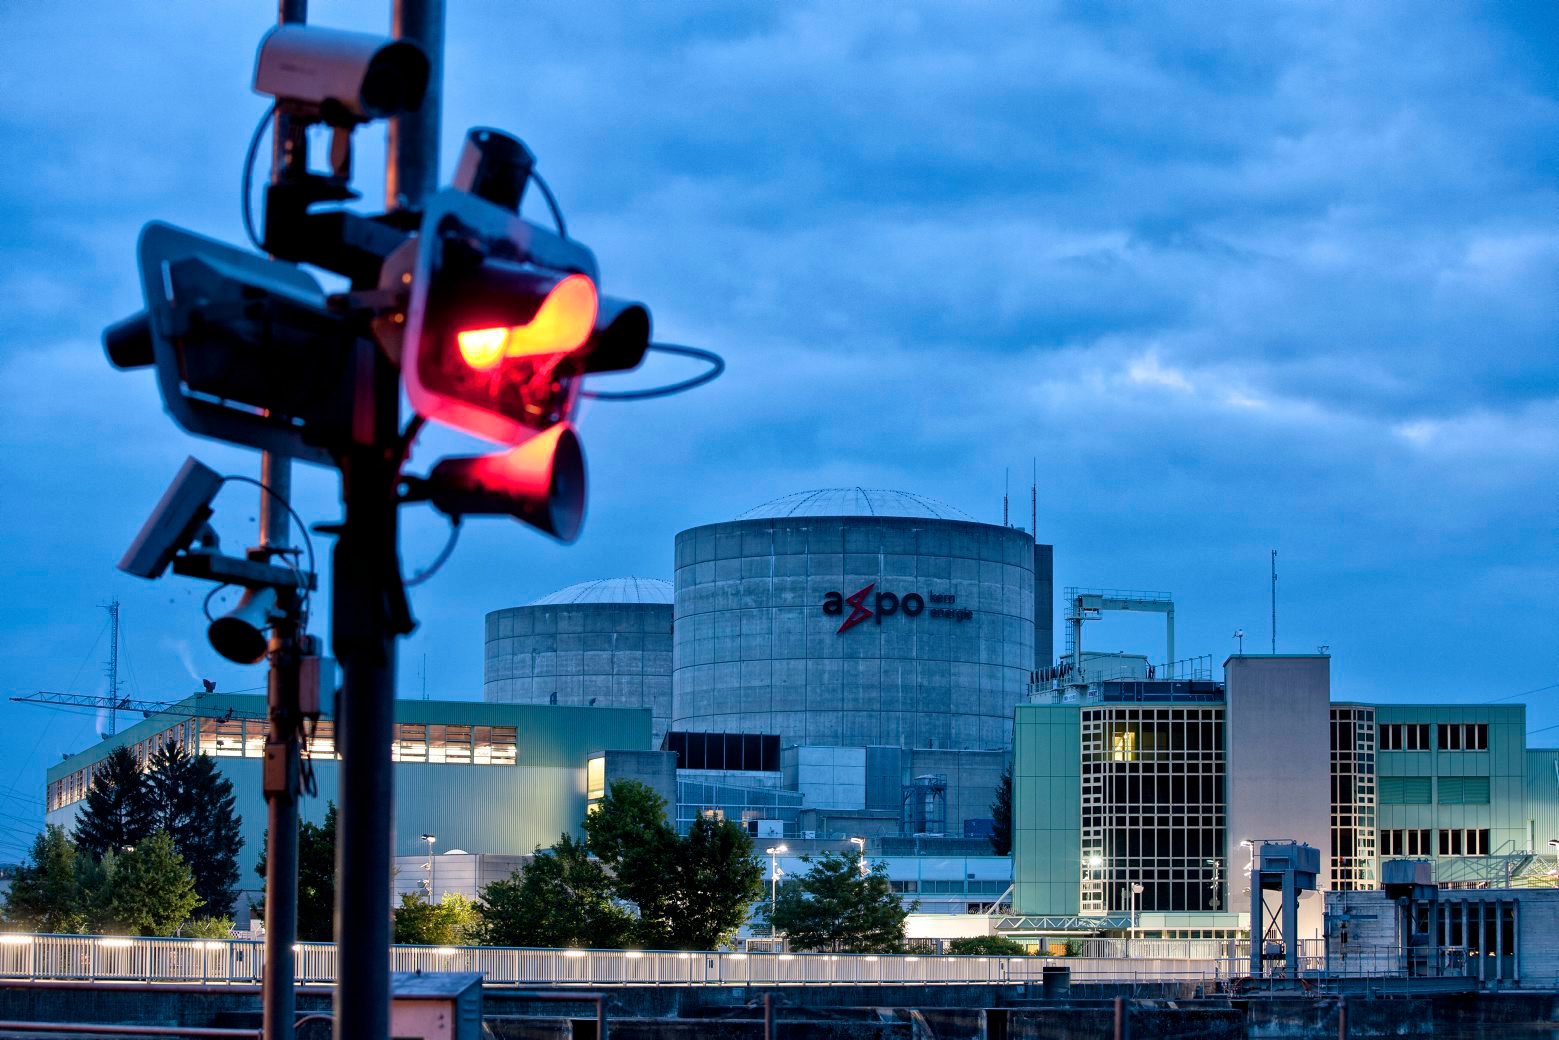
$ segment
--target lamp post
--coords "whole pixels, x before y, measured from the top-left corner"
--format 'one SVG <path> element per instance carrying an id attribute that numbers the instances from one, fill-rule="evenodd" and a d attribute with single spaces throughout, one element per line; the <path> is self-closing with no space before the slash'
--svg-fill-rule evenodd
<path id="1" fill-rule="evenodd" d="M 858 862 L 860 873 L 863 878 L 867 877 L 871 873 L 866 860 L 866 837 L 849 837 L 849 842 L 857 847 L 859 858 Z"/>
<path id="2" fill-rule="evenodd" d="M 436 841 L 436 836 L 430 833 L 424 833 L 420 835 L 420 839 L 428 844 L 428 903 L 431 907 L 437 903 L 434 886 L 434 856 L 433 847 Z"/>
<path id="3" fill-rule="evenodd" d="M 1130 886 L 1130 922 L 1130 928 L 1129 935 L 1131 940 L 1135 940 L 1136 936 L 1137 916 L 1137 897 L 1144 892 L 1144 886 L 1140 883 L 1133 882 Z"/>
<path id="4" fill-rule="evenodd" d="M 1559 839 L 1550 839 L 1547 844 L 1555 850 L 1556 862 L 1556 874 L 1555 887 L 1559 887 Z"/>
<path id="5" fill-rule="evenodd" d="M 788 847 L 783 844 L 770 847 L 765 852 L 771 857 L 771 900 L 770 913 L 771 935 L 771 947 L 777 943 L 777 931 L 773 919 L 777 901 L 777 882 L 782 873 L 776 864 L 778 855 L 788 852 Z"/>

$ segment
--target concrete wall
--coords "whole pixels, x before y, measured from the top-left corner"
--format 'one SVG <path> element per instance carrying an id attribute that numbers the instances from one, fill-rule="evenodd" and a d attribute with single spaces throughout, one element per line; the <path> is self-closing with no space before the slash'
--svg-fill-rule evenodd
<path id="1" fill-rule="evenodd" d="M 1320 887 L 1329 888 L 1331 847 L 1330 834 L 1330 711 L 1329 656 L 1322 655 L 1234 656 L 1226 660 L 1227 859 L 1231 909 L 1248 909 L 1248 896 L 1241 895 L 1242 872 L 1249 859 L 1240 842 L 1247 839 L 1292 839 L 1320 850 Z M 1303 899 L 1300 908 L 1300 938 L 1319 937 L 1322 925 L 1322 899 Z"/>
<path id="2" fill-rule="evenodd" d="M 683 531 L 676 538 L 673 728 L 680 730 L 779 734 L 784 744 L 1004 749 L 1010 742 L 1012 708 L 1023 698 L 1034 661 L 1034 543 L 1027 533 L 998 526 L 927 518 L 848 517 L 790 517 L 715 524 Z M 870 584 L 875 593 L 924 596 L 925 609 L 918 617 L 876 615 L 840 633 L 843 615 L 823 613 L 824 598 L 831 591 L 846 597 Z M 965 621 L 932 615 L 941 609 L 968 610 Z M 953 603 L 932 602 L 932 595 L 952 595 Z"/>
<path id="3" fill-rule="evenodd" d="M 486 617 L 483 699 L 490 702 L 579 706 L 650 708 L 653 714 L 651 742 L 645 746 L 658 748 L 671 720 L 672 608 L 669 604 L 642 603 L 626 604 L 575 603 L 516 607 L 490 612 Z"/>

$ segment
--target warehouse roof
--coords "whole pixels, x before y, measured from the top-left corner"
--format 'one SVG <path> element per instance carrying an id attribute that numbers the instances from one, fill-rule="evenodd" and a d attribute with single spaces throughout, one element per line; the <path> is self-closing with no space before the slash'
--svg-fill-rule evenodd
<path id="1" fill-rule="evenodd" d="M 904 491 L 852 487 L 813 490 L 793 493 L 773 500 L 738 516 L 738 520 L 790 517 L 902 517 L 973 521 L 971 517 L 956 508 L 934 499 Z"/>
<path id="2" fill-rule="evenodd" d="M 530 606 L 573 604 L 672 604 L 674 600 L 673 583 L 662 579 L 630 577 L 619 577 L 585 581 L 567 587 L 534 601 Z"/>

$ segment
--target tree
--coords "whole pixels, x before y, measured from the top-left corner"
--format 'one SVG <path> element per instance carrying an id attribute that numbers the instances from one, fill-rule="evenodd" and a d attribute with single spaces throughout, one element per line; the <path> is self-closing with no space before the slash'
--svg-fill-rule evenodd
<path id="1" fill-rule="evenodd" d="M 332 940 L 335 896 L 336 826 L 337 812 L 334 802 L 329 802 L 322 825 L 303 822 L 299 827 L 297 917 L 297 937 L 299 941 L 327 942 Z M 267 865 L 264 840 L 254 872 L 265 878 Z M 263 919 L 266 911 L 263 898 L 255 904 L 254 913 Z"/>
<path id="2" fill-rule="evenodd" d="M 5 902 L 5 918 L 8 923 L 18 924 L 31 931 L 72 935 L 84 930 L 86 919 L 78 881 L 77 849 L 61 827 L 49 826 L 34 838 L 28 861 L 16 870 Z"/>
<path id="3" fill-rule="evenodd" d="M 679 837 L 667 818 L 665 800 L 649 787 L 636 781 L 622 780 L 612 782 L 606 795 L 584 821 L 587 848 L 611 871 L 614 895 L 632 904 L 638 913 L 634 941 L 649 948 L 668 948 L 681 909 L 675 897 L 677 886 Z"/>
<path id="4" fill-rule="evenodd" d="M 906 911 L 899 896 L 893 892 L 882 864 L 863 875 L 860 856 L 847 857 L 829 852 L 813 863 L 805 875 L 785 881 L 779 888 L 771 921 L 776 930 L 785 933 L 794 948 L 806 951 L 879 953 L 894 952 L 903 947 Z"/>
<path id="5" fill-rule="evenodd" d="M 120 850 L 137 844 L 151 833 L 147 810 L 146 782 L 133 753 L 125 746 L 112 751 L 98 767 L 78 818 L 74 836 L 78 850 L 97 859 L 110 850 Z"/>
<path id="6" fill-rule="evenodd" d="M 238 815 L 231 782 L 219 773 L 212 757 L 203 754 L 191 758 L 177 744 L 164 744 L 152 758 L 145 780 L 146 811 L 150 828 L 166 830 L 196 879 L 196 890 L 210 914 L 230 915 L 236 898 L 239 874 L 238 855 L 243 845 L 241 834 L 242 818 Z"/>
<path id="7" fill-rule="evenodd" d="M 1007 937 L 999 935 L 987 935 L 954 939 L 949 944 L 949 953 L 963 955 L 1014 956 L 1025 955 L 1027 951 L 1021 944 Z"/>
<path id="8" fill-rule="evenodd" d="M 562 948 L 620 948 L 628 944 L 636 928 L 635 917 L 614 902 L 612 880 L 600 863 L 590 858 L 583 843 L 566 834 L 549 850 L 537 849 L 535 857 L 523 870 L 483 887 L 476 908 L 478 923 L 475 940 L 483 945 Z"/>
<path id="9" fill-rule="evenodd" d="M 460 893 L 447 893 L 438 904 L 429 904 L 420 893 L 407 893 L 402 896 L 401 905 L 395 909 L 393 921 L 393 943 L 400 944 L 450 946 L 466 944 L 476 923 L 475 905 Z"/>
<path id="10" fill-rule="evenodd" d="M 176 850 L 170 836 L 164 831 L 159 831 L 121 855 L 114 870 L 109 907 L 114 919 L 120 926 L 143 935 L 173 935 L 202 901 L 196 893 L 193 875 Z"/>
<path id="11" fill-rule="evenodd" d="M 79 854 L 76 861 L 78 890 L 87 932 L 99 933 L 121 930 L 115 921 L 111 905 L 120 853 L 111 848 L 97 861 L 88 855 Z"/>
<path id="12" fill-rule="evenodd" d="M 999 779 L 994 800 L 990 805 L 993 821 L 993 826 L 989 841 L 995 855 L 1004 856 L 1011 854 L 1012 842 L 1012 795 L 1013 783 L 1011 762 L 1008 761 Z"/>
<path id="13" fill-rule="evenodd" d="M 676 861 L 676 908 L 669 936 L 671 948 L 709 950 L 728 943 L 749 915 L 752 904 L 764 895 L 764 867 L 755 859 L 753 843 L 746 831 L 730 821 L 700 815 L 680 843 Z"/>
<path id="14" fill-rule="evenodd" d="M 234 923 L 229 916 L 200 915 L 189 919 L 180 931 L 185 938 L 226 939 L 231 937 Z"/>

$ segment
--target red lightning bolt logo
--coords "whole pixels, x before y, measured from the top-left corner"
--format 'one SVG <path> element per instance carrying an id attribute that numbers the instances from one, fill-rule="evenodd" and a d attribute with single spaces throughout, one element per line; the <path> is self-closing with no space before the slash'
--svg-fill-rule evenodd
<path id="1" fill-rule="evenodd" d="M 866 597 L 875 588 L 875 583 L 871 583 L 845 599 L 845 603 L 852 607 L 852 613 L 845 619 L 835 633 L 840 634 L 864 620 L 873 616 L 873 611 L 863 605 Z"/>

